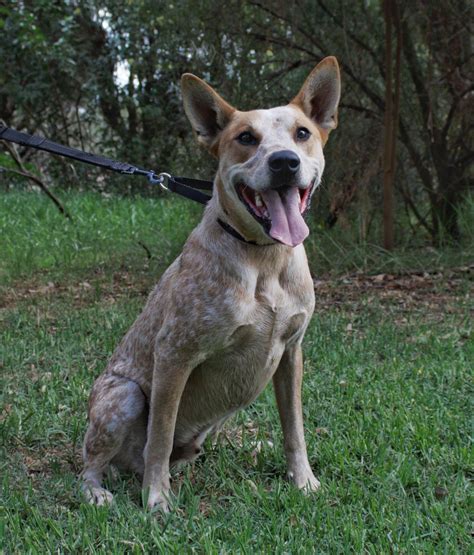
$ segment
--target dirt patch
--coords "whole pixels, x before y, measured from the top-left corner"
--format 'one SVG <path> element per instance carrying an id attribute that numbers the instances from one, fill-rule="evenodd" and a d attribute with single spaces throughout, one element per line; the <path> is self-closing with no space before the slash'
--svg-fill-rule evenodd
<path id="1" fill-rule="evenodd" d="M 32 478 L 50 476 L 57 472 L 78 474 L 82 466 L 80 449 L 78 446 L 66 445 L 42 447 L 36 446 L 34 449 L 22 444 L 18 444 L 11 448 L 10 456 L 18 461 L 24 469 L 25 474 Z"/>
<path id="2" fill-rule="evenodd" d="M 474 264 L 435 272 L 408 272 L 397 274 L 353 274 L 336 277 L 323 277 L 313 280 L 317 297 L 316 312 L 343 308 L 357 311 L 364 306 L 374 303 L 384 306 L 396 307 L 401 312 L 425 311 L 434 314 L 466 311 L 466 306 L 472 311 L 472 284 L 474 280 Z M 99 272 L 79 282 L 67 283 L 50 282 L 38 285 L 33 282 L 17 284 L 13 287 L 0 289 L 0 310 L 12 308 L 21 303 L 41 301 L 66 300 L 76 308 L 98 303 L 112 304 L 123 298 L 141 297 L 146 298 L 155 283 L 154 278 L 145 272 L 140 273 L 124 270 L 111 274 L 103 274 Z"/>
<path id="3" fill-rule="evenodd" d="M 119 299 L 125 297 L 147 296 L 152 286 L 149 276 L 144 273 L 132 273 L 125 270 L 111 274 L 103 275 L 99 272 L 79 282 L 61 283 L 51 281 L 45 284 L 40 284 L 33 282 L 23 282 L 11 287 L 0 289 L 0 310 L 12 308 L 21 303 L 35 301 L 50 301 L 67 299 L 75 308 L 92 304 L 99 300 L 103 303 L 113 304 Z"/>
<path id="4" fill-rule="evenodd" d="M 472 286 L 474 279 L 474 265 L 470 265 L 432 273 L 408 272 L 400 274 L 382 274 L 374 275 L 358 274 L 342 276 L 338 278 L 314 280 L 316 296 L 316 312 L 338 309 L 357 311 L 364 307 L 375 305 L 393 309 L 401 313 L 423 312 L 434 316 L 449 313 L 460 313 L 474 309 L 472 301 Z"/>

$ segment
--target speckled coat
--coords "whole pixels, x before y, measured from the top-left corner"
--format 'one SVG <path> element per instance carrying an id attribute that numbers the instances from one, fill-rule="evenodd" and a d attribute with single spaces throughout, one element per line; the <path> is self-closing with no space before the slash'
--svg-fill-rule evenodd
<path id="1" fill-rule="evenodd" d="M 109 463 L 142 473 L 148 508 L 157 505 L 168 511 L 169 495 L 169 465 L 175 462 L 191 460 L 198 455 L 205 437 L 217 429 L 233 414 L 253 401 L 273 377 L 283 430 L 289 477 L 298 487 L 313 490 L 320 486 L 309 466 L 304 438 L 301 403 L 302 360 L 301 343 L 314 308 L 313 286 L 303 245 L 292 247 L 270 240 L 235 197 L 231 175 L 248 162 L 231 142 L 236 128 L 251 116 L 253 132 L 261 134 L 261 150 L 248 155 L 254 157 L 252 168 L 265 163 L 271 149 L 287 148 L 295 125 L 304 125 L 314 134 L 314 142 L 306 145 L 291 144 L 304 162 L 307 157 L 307 174 L 316 174 L 319 183 L 324 165 L 322 150 L 329 129 L 335 127 L 338 90 L 329 109 L 332 113 L 331 126 L 311 113 L 315 94 L 327 94 L 328 81 L 339 83 L 337 64 L 333 58 L 324 60 L 313 72 L 292 104 L 287 107 L 249 113 L 238 112 L 228 105 L 207 85 L 193 76 L 183 82 L 186 111 L 200 139 L 220 160 L 214 194 L 198 227 L 192 232 L 181 254 L 168 269 L 150 295 L 144 309 L 116 349 L 104 372 L 95 382 L 89 402 L 89 425 L 84 444 L 83 489 L 90 502 L 101 504 L 113 498 L 101 485 L 102 475 Z M 233 226 L 245 239 L 255 241 L 257 245 L 238 240 L 218 225 L 218 218 Z M 210 111 L 202 108 L 211 102 L 216 121 L 213 127 L 208 120 Z M 256 189 L 266 180 L 260 176 L 255 186 L 248 174 L 245 179 Z M 276 121 L 268 138 L 268 121 Z"/>

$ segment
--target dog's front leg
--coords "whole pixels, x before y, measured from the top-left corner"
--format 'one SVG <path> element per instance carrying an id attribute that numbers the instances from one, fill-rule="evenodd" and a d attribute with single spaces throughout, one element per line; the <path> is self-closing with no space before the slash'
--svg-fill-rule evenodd
<path id="1" fill-rule="evenodd" d="M 301 391 L 303 371 L 303 361 L 301 345 L 296 344 L 291 346 L 285 351 L 278 368 L 273 378 L 275 393 L 284 436 L 284 444 L 288 467 L 288 477 L 298 488 L 313 491 L 317 490 L 321 485 L 314 475 L 309 464 L 304 436 L 301 396 Z"/>
<path id="2" fill-rule="evenodd" d="M 162 360 L 155 362 L 150 403 L 150 408 L 147 432 L 147 440 L 144 452 L 144 461 L 145 465 L 143 483 L 143 489 L 148 509 L 158 506 L 165 512 L 169 511 L 168 502 L 170 487 L 170 481 L 169 464 L 173 446 L 174 435 L 177 415 L 181 397 L 192 367 L 186 365 L 166 362 Z"/>

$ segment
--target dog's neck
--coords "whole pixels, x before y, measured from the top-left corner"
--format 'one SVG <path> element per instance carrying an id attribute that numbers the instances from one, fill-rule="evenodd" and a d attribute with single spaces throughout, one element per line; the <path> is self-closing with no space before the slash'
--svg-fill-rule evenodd
<path id="1" fill-rule="evenodd" d="M 244 243 L 248 243 L 263 248 L 271 248 L 279 244 L 263 233 L 260 227 L 256 222 L 249 226 L 249 222 L 242 219 L 235 210 L 232 202 L 229 202 L 228 196 L 224 192 L 224 185 L 219 173 L 218 173 L 214 181 L 214 192 L 210 203 L 213 207 L 213 211 L 219 224 L 229 233 Z"/>
<path id="2" fill-rule="evenodd" d="M 239 266 L 244 259 L 246 263 L 266 273 L 278 273 L 289 264 L 291 259 L 302 257 L 306 260 L 303 244 L 293 248 L 277 243 L 264 247 L 244 242 L 233 236 L 222 228 L 218 222 L 219 218 L 230 225 L 236 224 L 227 217 L 216 194 L 211 200 L 206 207 L 201 223 L 194 231 L 189 241 L 189 249 L 198 242 L 200 246 L 213 253 L 220 258 L 225 258 L 230 264 L 234 259 Z"/>

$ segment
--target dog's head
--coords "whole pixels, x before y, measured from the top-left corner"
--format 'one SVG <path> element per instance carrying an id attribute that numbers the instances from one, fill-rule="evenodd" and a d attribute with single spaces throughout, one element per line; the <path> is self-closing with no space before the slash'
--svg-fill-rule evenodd
<path id="1" fill-rule="evenodd" d="M 306 80 L 298 94 L 288 105 L 264 110 L 238 111 L 226 102 L 206 83 L 190 73 L 182 76 L 182 88 L 185 110 L 200 143 L 220 160 L 216 183 L 219 202 L 230 223 L 247 239 L 261 243 L 268 242 L 268 235 L 275 241 L 293 247 L 303 242 L 309 232 L 303 216 L 308 208 L 312 194 L 320 182 L 324 167 L 323 147 L 330 131 L 337 126 L 337 111 L 340 95 L 340 77 L 337 59 L 329 56 L 319 63 Z"/>

